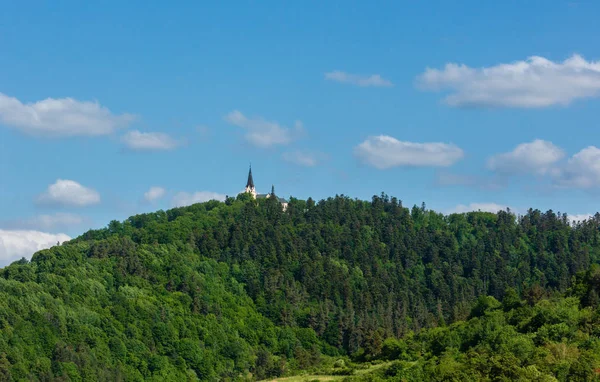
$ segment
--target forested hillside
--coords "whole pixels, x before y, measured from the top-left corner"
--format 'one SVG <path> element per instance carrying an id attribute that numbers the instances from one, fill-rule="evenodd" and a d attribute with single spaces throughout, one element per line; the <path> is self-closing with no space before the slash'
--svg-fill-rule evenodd
<path id="1" fill-rule="evenodd" d="M 545 324 L 526 322 L 556 309 L 546 309 L 541 301 L 549 301 L 564 310 L 576 309 L 574 321 L 564 322 L 573 332 L 568 341 L 586 341 L 573 333 L 579 331 L 594 339 L 595 330 L 581 331 L 581 321 L 594 322 L 599 298 L 595 278 L 589 275 L 591 265 L 600 262 L 599 216 L 571 226 L 565 215 L 531 210 L 521 217 L 508 212 L 443 215 L 422 207 L 404 208 L 399 200 L 382 195 L 367 202 L 341 196 L 320 201 L 291 199 L 286 212 L 275 199 L 255 200 L 243 196 L 131 217 L 123 222 L 112 221 L 105 229 L 92 230 L 66 244 L 36 253 L 30 262 L 20 261 L 0 270 L 0 380 L 54 380 L 249 380 L 280 376 L 317 367 L 331 357 L 365 361 L 402 358 L 401 362 L 418 362 L 418 373 L 426 373 L 430 356 L 444 357 L 450 348 L 458 354 L 476 347 L 484 334 L 467 335 L 462 328 L 474 325 L 512 325 L 503 336 L 524 332 L 525 343 L 542 346 L 532 335 Z M 402 338 L 401 353 L 389 355 L 392 338 Z M 593 364 L 597 343 L 590 343 L 592 351 L 577 353 L 591 358 L 586 367 Z M 551 328 L 550 341 L 562 341 L 561 328 Z M 428 349 L 414 350 L 413 336 L 430 335 L 418 341 Z M 589 276 L 578 284 L 577 294 L 571 288 L 576 274 Z M 569 374 L 570 366 L 561 374 L 550 368 L 544 372 L 562 378 Z M 533 353 L 523 353 L 515 362 L 530 361 Z M 573 294 L 570 301 L 555 297 L 565 292 Z M 509 308 L 494 301 L 508 301 L 517 301 Z M 490 357 L 499 350 L 489 346 Z M 486 373 L 467 375 L 480 378 Z M 552 325 L 561 324 L 560 316 Z"/>
<path id="2" fill-rule="evenodd" d="M 381 360 L 393 360 L 393 362 L 368 375 L 349 378 L 354 381 L 369 380 L 424 381 L 600 381 L 600 318 L 597 295 L 600 290 L 600 268 L 595 264 L 589 271 L 580 274 L 565 296 L 544 298 L 536 302 L 530 298 L 522 300 L 514 290 L 509 289 L 501 302 L 490 296 L 480 296 L 472 309 L 467 321 L 459 321 L 448 326 L 425 329 L 416 334 L 410 334 L 401 339 L 387 338 L 374 358 Z"/>

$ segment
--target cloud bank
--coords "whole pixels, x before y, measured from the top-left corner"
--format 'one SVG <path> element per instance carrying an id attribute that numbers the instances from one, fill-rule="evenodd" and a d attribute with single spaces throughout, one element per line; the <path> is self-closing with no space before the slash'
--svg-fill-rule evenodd
<path id="1" fill-rule="evenodd" d="M 110 134 L 119 128 L 128 126 L 135 118 L 132 114 L 114 114 L 107 108 L 97 102 L 79 101 L 72 98 L 62 98 L 58 99 L 50 98 L 32 103 L 24 103 L 16 98 L 0 93 L 0 123 L 12 127 L 32 136 L 49 137 L 82 136 L 97 136 Z"/>
<path id="2" fill-rule="evenodd" d="M 71 239 L 70 237 L 64 234 L 52 234 L 31 230 L 4 230 L 0 229 L 0 267 L 5 266 L 24 257 L 28 259 L 36 252 L 43 249 L 49 248 L 58 242 L 62 243 Z"/>
<path id="3" fill-rule="evenodd" d="M 507 176 L 530 175 L 542 176 L 550 181 L 555 187 L 565 188 L 591 189 L 600 187 L 600 149 L 595 146 L 589 146 L 574 154 L 565 161 L 565 155 L 564 150 L 550 142 L 540 140 L 520 144 L 511 152 L 495 155 L 488 160 L 488 169 Z"/>
<path id="4" fill-rule="evenodd" d="M 579 55 L 574 55 L 562 62 L 555 62 L 539 56 L 532 56 L 523 61 L 498 64 L 490 67 L 472 68 L 463 64 L 449 63 L 442 69 L 427 68 L 423 74 L 418 77 L 417 84 L 422 90 L 433 91 L 444 91 L 450 93 L 444 100 L 448 105 L 458 107 L 502 107 L 525 108 L 541 108 L 556 105 L 568 105 L 575 100 L 599 96 L 600 92 L 600 61 L 588 61 Z"/>

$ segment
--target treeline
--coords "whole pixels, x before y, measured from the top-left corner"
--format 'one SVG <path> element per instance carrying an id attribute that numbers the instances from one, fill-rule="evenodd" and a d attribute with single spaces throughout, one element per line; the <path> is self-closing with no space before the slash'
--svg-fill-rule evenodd
<path id="1" fill-rule="evenodd" d="M 599 229 L 600 215 L 572 226 L 565 215 L 534 210 L 517 217 L 509 211 L 443 215 L 422 207 L 404 208 L 399 200 L 382 194 L 367 202 L 340 196 L 320 201 L 291 199 L 286 212 L 275 199 L 252 200 L 247 194 L 225 200 L 133 216 L 123 222 L 112 221 L 105 229 L 89 231 L 73 241 L 35 254 L 30 262 L 20 261 L 0 271 L 0 379 L 79 380 L 245 380 L 278 376 L 317 365 L 323 356 L 377 357 L 386 338 L 403 338 L 424 328 L 439 328 L 469 317 L 479 296 L 491 296 L 502 302 L 509 290 L 532 304 L 543 298 L 568 290 L 574 276 L 600 261 Z M 599 296 L 590 291 L 587 297 L 593 303 Z"/>

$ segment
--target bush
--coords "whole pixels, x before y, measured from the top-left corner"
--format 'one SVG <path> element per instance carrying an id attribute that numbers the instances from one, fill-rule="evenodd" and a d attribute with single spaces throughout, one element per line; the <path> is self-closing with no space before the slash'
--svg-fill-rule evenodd
<path id="1" fill-rule="evenodd" d="M 336 368 L 341 368 L 345 367 L 345 361 L 343 359 L 339 359 L 335 361 L 333 367 Z"/>

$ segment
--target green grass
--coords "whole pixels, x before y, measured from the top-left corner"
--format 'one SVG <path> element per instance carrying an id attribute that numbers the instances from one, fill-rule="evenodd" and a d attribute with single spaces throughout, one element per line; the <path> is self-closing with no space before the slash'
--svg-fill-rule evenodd
<path id="1" fill-rule="evenodd" d="M 271 380 L 268 382 L 299 382 L 320 381 L 332 381 L 341 380 L 347 376 L 337 376 L 315 375 L 303 375 L 301 376 L 284 377 Z"/>
<path id="2" fill-rule="evenodd" d="M 339 381 L 351 376 L 318 375 L 297 375 L 299 376 L 282 377 L 262 382 L 300 382 L 323 381 Z M 353 376 L 358 376 L 368 374 L 374 372 L 379 369 L 391 364 L 391 362 L 386 362 L 373 365 L 360 369 L 355 370 Z"/>

